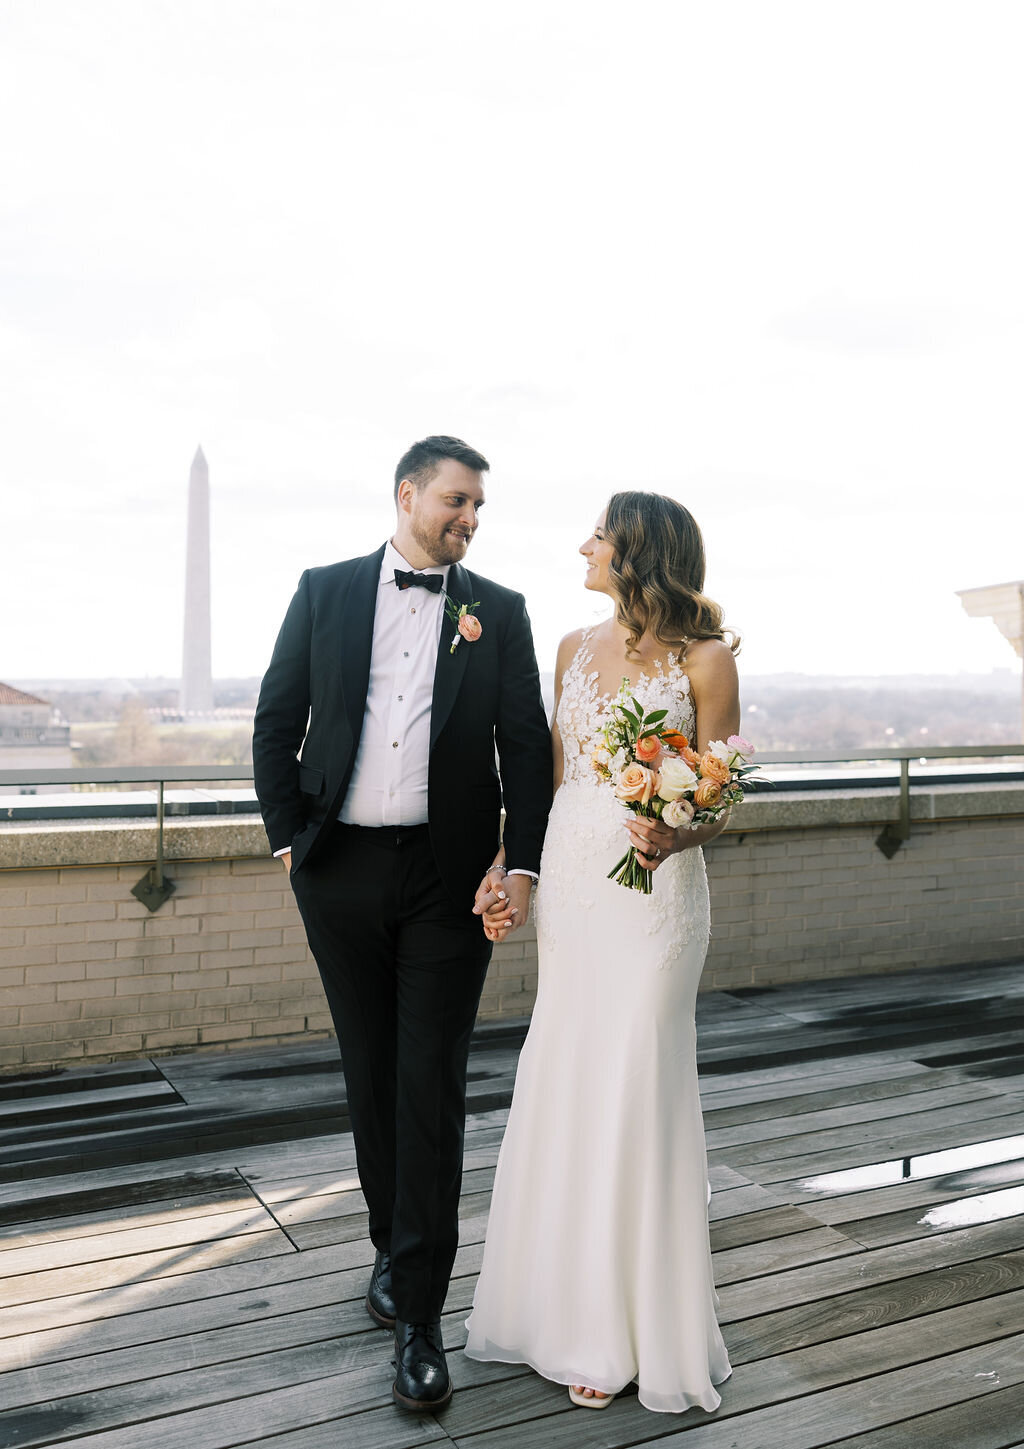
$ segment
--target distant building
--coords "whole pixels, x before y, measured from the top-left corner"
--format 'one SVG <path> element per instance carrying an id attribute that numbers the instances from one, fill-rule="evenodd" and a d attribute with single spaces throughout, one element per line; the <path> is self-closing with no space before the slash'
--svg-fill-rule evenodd
<path id="1" fill-rule="evenodd" d="M 65 768 L 72 766 L 70 726 L 49 702 L 0 682 L 0 769 Z M 0 785 L 0 794 L 31 794 L 53 789 L 65 789 L 61 786 L 48 787 L 30 782 L 23 785 Z"/>

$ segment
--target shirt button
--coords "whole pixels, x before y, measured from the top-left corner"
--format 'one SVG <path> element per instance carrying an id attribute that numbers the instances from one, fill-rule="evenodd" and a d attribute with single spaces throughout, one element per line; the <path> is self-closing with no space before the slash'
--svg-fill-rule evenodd
<path id="1" fill-rule="evenodd" d="M 410 609 L 410 613 L 415 616 L 416 611 L 416 607 L 414 607 Z"/>
<path id="2" fill-rule="evenodd" d="M 403 657 L 408 658 L 409 656 L 409 651 L 403 651 Z"/>
<path id="3" fill-rule="evenodd" d="M 397 698 L 399 702 L 403 702 L 404 696 L 398 694 Z"/>
<path id="4" fill-rule="evenodd" d="M 399 747 L 399 743 L 397 740 L 392 743 L 392 748 L 396 749 Z"/>

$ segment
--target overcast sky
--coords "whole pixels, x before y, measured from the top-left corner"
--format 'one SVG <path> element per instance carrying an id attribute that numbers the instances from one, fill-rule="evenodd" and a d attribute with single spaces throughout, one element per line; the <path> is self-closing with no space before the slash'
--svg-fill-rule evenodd
<path id="1" fill-rule="evenodd" d="M 741 663 L 750 672 L 886 673 L 991 669 L 1016 663 L 993 625 L 965 617 L 954 590 L 1024 577 L 1024 232 L 1020 202 L 1024 12 L 1016 0 L 844 0 L 762 3 L 424 0 L 2 0 L 0 25 L 0 396 L 4 413 L 0 571 L 0 678 L 178 673 L 180 668 L 187 477 L 197 443 L 209 458 L 212 485 L 214 673 L 260 673 L 301 569 L 373 549 L 392 529 L 391 472 L 407 443 L 431 431 L 460 434 L 491 458 L 487 507 L 469 564 L 527 594 L 543 670 L 552 668 L 557 637 L 596 614 L 575 549 L 616 487 L 667 491 L 689 506 L 706 532 L 710 590 L 746 641 Z"/>

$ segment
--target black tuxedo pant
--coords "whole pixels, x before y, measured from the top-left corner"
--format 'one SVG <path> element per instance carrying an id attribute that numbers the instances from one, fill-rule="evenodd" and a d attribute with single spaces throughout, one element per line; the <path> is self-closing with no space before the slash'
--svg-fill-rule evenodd
<path id="1" fill-rule="evenodd" d="M 394 1296 L 398 1317 L 412 1323 L 440 1317 L 458 1244 L 458 1213 L 464 1142 L 466 1070 L 470 1039 L 491 950 L 469 900 L 457 909 L 440 880 L 425 826 L 372 829 L 335 823 L 312 860 L 307 860 L 292 878 L 294 892 L 323 983 L 340 1046 L 360 1181 L 369 1211 L 369 1233 L 376 1248 L 391 1252 Z"/>

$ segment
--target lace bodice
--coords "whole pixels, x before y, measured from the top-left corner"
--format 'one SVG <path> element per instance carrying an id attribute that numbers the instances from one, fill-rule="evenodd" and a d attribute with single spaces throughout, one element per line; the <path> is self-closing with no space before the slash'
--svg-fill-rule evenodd
<path id="1" fill-rule="evenodd" d="M 563 782 L 603 784 L 592 765 L 592 751 L 600 742 L 597 735 L 608 719 L 613 699 L 597 692 L 598 672 L 587 669 L 593 658 L 589 645 L 594 629 L 587 629 L 563 679 L 556 720 L 564 754 Z M 647 709 L 666 708 L 665 727 L 681 731 L 693 745 L 695 736 L 695 713 L 687 676 L 676 656 L 670 654 L 667 668 L 658 661 L 652 674 L 642 673 L 633 691 Z"/>

